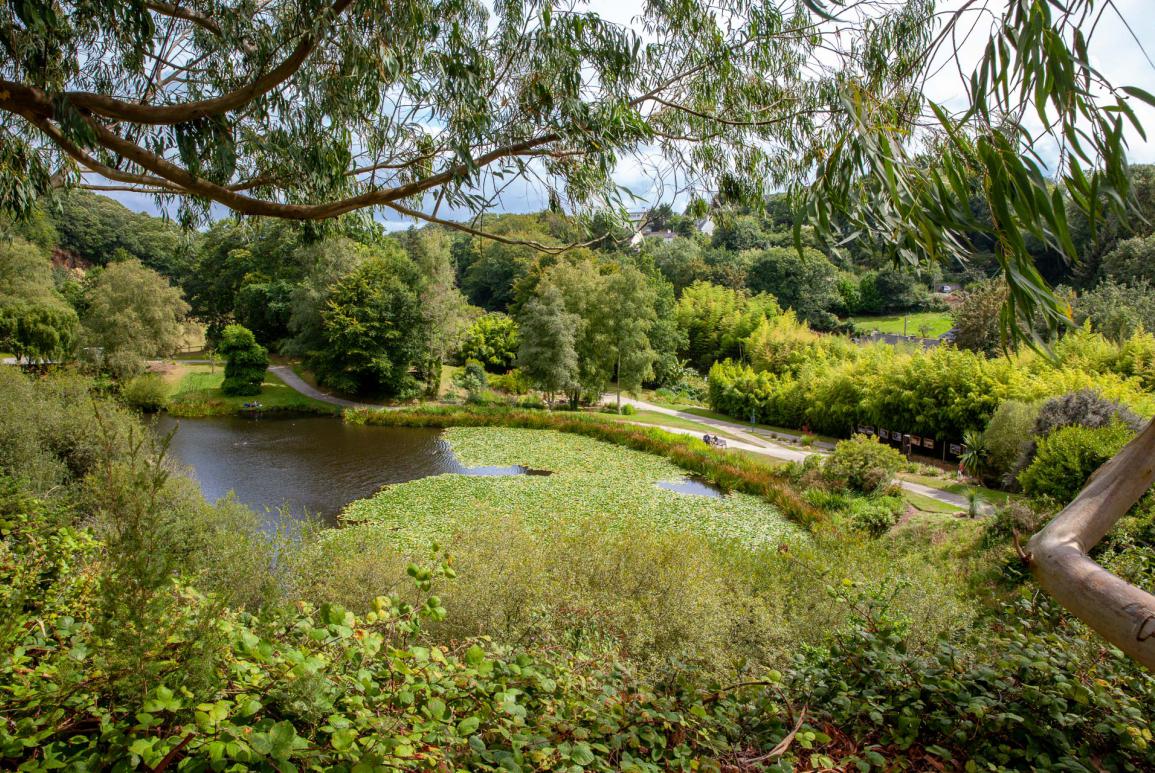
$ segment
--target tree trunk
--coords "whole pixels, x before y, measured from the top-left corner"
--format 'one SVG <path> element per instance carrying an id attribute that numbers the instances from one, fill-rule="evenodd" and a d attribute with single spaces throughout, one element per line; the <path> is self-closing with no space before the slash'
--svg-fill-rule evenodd
<path id="1" fill-rule="evenodd" d="M 621 379 L 621 356 L 619 352 L 618 356 L 616 370 L 617 368 L 617 413 L 620 415 L 622 411 L 621 394 L 622 396 Z"/>
<path id="2" fill-rule="evenodd" d="M 1065 608 L 1113 644 L 1148 668 L 1155 670 L 1155 596 L 1113 575 L 1091 560 L 1087 554 L 1143 495 L 1155 479 L 1155 419 L 1121 451 L 1097 470 L 1074 500 L 1029 541 L 1027 555 L 1032 571 L 1041 586 Z"/>

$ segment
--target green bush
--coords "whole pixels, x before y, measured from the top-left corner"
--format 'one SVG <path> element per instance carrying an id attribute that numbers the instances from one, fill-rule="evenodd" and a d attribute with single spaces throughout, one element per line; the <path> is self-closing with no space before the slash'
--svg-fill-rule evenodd
<path id="1" fill-rule="evenodd" d="M 1028 353 L 996 358 L 947 346 L 914 351 L 882 344 L 856 346 L 833 335 L 815 338 L 810 331 L 801 330 L 767 348 L 754 334 L 743 340 L 755 365 L 721 361 L 709 368 L 708 396 L 711 409 L 741 420 L 793 428 L 809 427 L 810 431 L 843 438 L 858 425 L 870 425 L 933 438 L 939 443 L 960 441 L 966 431 L 983 431 L 1000 405 L 1009 400 L 1031 403 L 1050 397 L 1094 388 L 1108 404 L 1120 403 L 1141 416 L 1155 413 L 1155 398 L 1145 389 L 1155 346 L 1155 338 L 1144 333 L 1118 345 L 1090 332 L 1070 334 L 1055 346 L 1058 363 Z"/>
<path id="2" fill-rule="evenodd" d="M 866 593 L 849 582 L 836 595 L 854 602 L 861 616 L 824 647 L 807 649 L 788 673 L 784 690 L 812 710 L 813 725 L 836 727 L 843 738 L 854 738 L 854 744 L 832 744 L 824 767 L 841 769 L 1058 770 L 1150 770 L 1155 762 L 1150 726 L 1155 717 L 1155 679 L 1120 652 L 1084 636 L 1082 627 L 1041 594 L 1004 607 L 997 624 L 976 629 L 964 638 L 944 639 L 928 652 L 910 648 L 911 626 L 886 603 L 893 586 Z"/>
<path id="3" fill-rule="evenodd" d="M 982 436 L 986 454 L 986 464 L 989 471 L 987 478 L 993 482 L 1007 483 L 1007 476 L 1012 476 L 1027 445 L 1040 410 L 1040 405 L 1017 400 L 1008 400 L 999 405 Z"/>
<path id="4" fill-rule="evenodd" d="M 164 381 L 158 374 L 146 373 L 132 379 L 124 386 L 121 392 L 121 397 L 129 406 L 145 412 L 156 412 L 164 409 L 168 401 L 168 388 Z"/>
<path id="5" fill-rule="evenodd" d="M 849 508 L 848 517 L 854 527 L 874 537 L 878 537 L 885 533 L 897 523 L 906 508 L 906 504 L 902 497 L 894 496 L 857 498 L 852 501 Z"/>
<path id="6" fill-rule="evenodd" d="M 986 521 L 983 538 L 984 543 L 989 546 L 1003 544 L 1011 540 L 1016 532 L 1024 540 L 1035 533 L 1045 523 L 1047 516 L 1033 507 L 1028 502 L 1017 499 L 1009 499 L 1006 504 L 996 509 L 993 517 Z"/>
<path id="7" fill-rule="evenodd" d="M 1056 503 L 1065 504 L 1074 499 L 1092 473 L 1122 449 L 1135 434 L 1129 427 L 1118 421 L 1107 426 L 1095 428 L 1080 426 L 1069 426 L 1056 430 L 1039 441 L 1033 461 L 1017 478 L 1024 492 L 1032 497 L 1048 499 Z"/>
<path id="8" fill-rule="evenodd" d="M 222 392 L 227 395 L 250 396 L 259 395 L 268 364 L 267 350 L 258 344 L 252 332 L 240 325 L 234 324 L 225 327 L 216 350 L 226 358 L 224 377 L 221 387 Z"/>
<path id="9" fill-rule="evenodd" d="M 464 332 L 458 351 L 458 362 L 466 362 L 471 359 L 479 361 L 485 368 L 500 372 L 504 372 L 512 368 L 517 359 L 519 344 L 518 328 L 515 320 L 508 315 L 498 312 L 490 312 L 476 319 Z"/>
<path id="10" fill-rule="evenodd" d="M 861 493 L 871 493 L 881 490 L 891 483 L 895 475 L 905 461 L 902 455 L 890 446 L 884 445 L 874 436 L 855 435 L 849 440 L 839 442 L 832 454 L 824 461 L 824 472 L 828 478 Z"/>
<path id="11" fill-rule="evenodd" d="M 489 377 L 490 385 L 499 390 L 511 395 L 523 396 L 529 393 L 532 388 L 532 384 L 525 372 L 519 368 L 515 368 L 504 374 Z"/>
<path id="12" fill-rule="evenodd" d="M 466 361 L 463 369 L 454 376 L 453 381 L 454 385 L 465 390 L 472 399 L 488 386 L 488 379 L 483 364 L 477 360 L 471 359 Z"/>

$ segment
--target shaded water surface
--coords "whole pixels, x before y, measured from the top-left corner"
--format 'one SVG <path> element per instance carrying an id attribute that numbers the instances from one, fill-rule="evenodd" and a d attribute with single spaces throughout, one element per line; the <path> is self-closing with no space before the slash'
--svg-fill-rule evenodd
<path id="1" fill-rule="evenodd" d="M 721 498 L 725 496 L 724 492 L 700 476 L 692 475 L 675 481 L 661 481 L 655 484 L 659 488 L 688 495 L 701 496 L 709 498 Z"/>
<path id="2" fill-rule="evenodd" d="M 331 417 L 267 418 L 216 417 L 180 420 L 162 416 L 157 427 L 162 433 L 177 427 L 168 453 L 191 470 L 207 499 L 215 501 L 233 490 L 238 500 L 260 512 L 284 506 L 298 518 L 309 513 L 335 524 L 337 513 L 349 502 L 372 495 L 379 487 L 445 473 L 486 475 L 541 474 L 518 466 L 466 468 L 456 458 L 440 430 L 349 425 Z"/>

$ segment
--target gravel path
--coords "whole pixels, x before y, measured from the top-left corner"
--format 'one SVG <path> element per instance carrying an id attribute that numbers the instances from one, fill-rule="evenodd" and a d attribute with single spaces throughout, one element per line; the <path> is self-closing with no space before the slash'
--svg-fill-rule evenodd
<path id="1" fill-rule="evenodd" d="M 357 402 L 333 396 L 314 388 L 298 376 L 289 365 L 278 365 L 270 366 L 268 370 L 275 373 L 284 383 L 300 393 L 319 401 L 346 408 L 358 408 L 379 409 L 384 406 Z"/>

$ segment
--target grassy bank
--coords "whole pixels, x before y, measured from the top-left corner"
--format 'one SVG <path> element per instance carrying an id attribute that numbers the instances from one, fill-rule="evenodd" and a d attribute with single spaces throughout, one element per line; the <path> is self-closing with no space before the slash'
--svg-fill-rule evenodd
<path id="1" fill-rule="evenodd" d="M 603 413 L 599 414 L 612 421 L 670 427 L 690 430 L 701 435 L 706 432 L 731 440 L 739 440 L 736 436 L 727 432 L 706 426 L 700 423 L 654 411 L 638 410 L 631 414 L 623 414 Z"/>
<path id="2" fill-rule="evenodd" d="M 444 428 L 458 426 L 546 429 L 575 434 L 664 457 L 682 469 L 699 475 L 725 491 L 736 491 L 761 497 L 798 524 L 809 527 L 823 521 L 822 513 L 805 502 L 775 467 L 752 458 L 713 449 L 697 438 L 677 436 L 667 432 L 622 423 L 601 415 L 519 409 L 424 406 L 411 409 L 387 411 L 351 410 L 344 413 L 347 421 L 382 426 L 433 427 Z"/>
<path id="3" fill-rule="evenodd" d="M 167 409 L 170 414 L 181 417 L 195 417 L 232 415 L 244 412 L 244 403 L 261 402 L 265 413 L 306 413 L 330 415 L 339 412 L 336 407 L 301 394 L 285 384 L 275 373 L 267 372 L 259 396 L 236 396 L 226 395 L 219 389 L 224 378 L 223 367 L 200 364 L 188 364 L 178 363 L 170 372 L 165 374 L 165 380 L 172 386 Z"/>
<path id="4" fill-rule="evenodd" d="M 850 321 L 859 333 L 868 334 L 873 331 L 891 334 L 904 334 L 904 319 L 905 321 L 905 335 L 922 336 L 924 327 L 927 337 L 937 337 L 949 331 L 954 324 L 950 312 L 921 312 L 907 315 L 865 316 L 851 317 Z"/>

